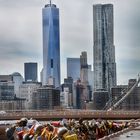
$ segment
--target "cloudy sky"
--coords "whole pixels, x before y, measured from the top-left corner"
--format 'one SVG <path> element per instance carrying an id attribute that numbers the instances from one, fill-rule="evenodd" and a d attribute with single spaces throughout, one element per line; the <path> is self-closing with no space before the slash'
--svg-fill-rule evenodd
<path id="1" fill-rule="evenodd" d="M 118 84 L 126 84 L 129 78 L 136 78 L 140 70 L 140 7 L 140 0 L 52 0 L 53 3 L 57 4 L 60 10 L 60 17 L 61 43 L 61 72 L 62 82 L 64 77 L 66 77 L 66 57 L 79 57 L 82 51 L 87 51 L 88 55 L 88 63 L 91 64 L 93 63 L 93 13 L 92 5 L 99 3 L 114 3 L 114 36 L 116 53 L 117 73 Z M 20 72 L 23 76 L 24 70 L 24 62 L 38 62 L 39 70 L 38 68 L 39 75 L 42 68 L 42 9 L 49 0 L 0 0 L 0 74 L 10 74 L 14 72 Z"/>

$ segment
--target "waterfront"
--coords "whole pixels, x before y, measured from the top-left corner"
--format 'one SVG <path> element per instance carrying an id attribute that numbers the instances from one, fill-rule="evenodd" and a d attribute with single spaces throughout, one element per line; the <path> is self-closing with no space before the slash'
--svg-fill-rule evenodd
<path id="1" fill-rule="evenodd" d="M 130 131 L 126 133 L 120 135 L 120 136 L 113 138 L 110 139 L 113 140 L 140 140 L 140 130 L 134 130 Z"/>

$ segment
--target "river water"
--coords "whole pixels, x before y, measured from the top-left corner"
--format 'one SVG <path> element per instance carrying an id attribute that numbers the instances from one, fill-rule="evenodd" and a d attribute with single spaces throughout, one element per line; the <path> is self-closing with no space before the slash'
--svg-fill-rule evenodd
<path id="1" fill-rule="evenodd" d="M 119 136 L 111 139 L 112 140 L 140 140 L 140 130 L 133 130 L 131 131 L 130 131 Z"/>

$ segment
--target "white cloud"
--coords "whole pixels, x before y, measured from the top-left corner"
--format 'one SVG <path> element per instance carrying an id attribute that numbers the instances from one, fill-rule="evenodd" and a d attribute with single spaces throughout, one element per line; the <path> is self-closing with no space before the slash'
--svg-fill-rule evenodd
<path id="1" fill-rule="evenodd" d="M 127 82 L 129 78 L 133 78 L 134 75 L 137 75 L 138 68 L 140 58 L 139 54 L 140 46 L 140 27 L 139 29 L 140 21 L 140 8 L 139 10 L 140 0 L 72 0 L 68 1 L 64 0 L 61 1 L 55 0 L 52 1 L 57 4 L 60 9 L 60 16 L 61 38 L 61 58 L 62 82 L 64 77 L 66 77 L 66 57 L 79 57 L 81 51 L 88 51 L 88 59 L 90 64 L 94 63 L 93 62 L 92 57 L 93 45 L 93 14 L 92 5 L 98 3 L 114 3 L 114 35 L 116 50 L 116 57 L 118 76 L 118 83 L 121 83 L 123 81 Z M 29 61 L 35 61 L 39 62 L 39 71 L 41 70 L 42 64 L 42 12 L 42 8 L 46 2 L 46 0 L 42 1 L 38 0 L 0 0 L 0 10 L 1 8 L 0 17 L 0 50 L 1 48 L 0 57 L 0 65 L 1 67 L 0 74 L 6 73 L 6 68 L 9 73 L 16 71 L 20 71 L 23 75 L 23 63 Z M 18 45 L 14 46 L 15 41 Z M 127 70 L 130 65 L 131 69 Z M 131 60 L 130 63 L 126 60 Z M 8 59 L 10 56 L 10 60 Z"/>

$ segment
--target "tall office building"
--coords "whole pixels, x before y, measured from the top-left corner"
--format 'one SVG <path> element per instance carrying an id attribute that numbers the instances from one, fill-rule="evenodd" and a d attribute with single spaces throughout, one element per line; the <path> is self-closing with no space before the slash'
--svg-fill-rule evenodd
<path id="1" fill-rule="evenodd" d="M 88 84 L 88 70 L 87 57 L 87 52 L 82 52 L 80 56 L 80 79 L 83 84 Z"/>
<path id="2" fill-rule="evenodd" d="M 91 65 L 88 65 L 88 80 L 89 84 L 91 87 L 91 88 L 93 92 L 94 84 L 94 73 L 92 69 Z"/>
<path id="3" fill-rule="evenodd" d="M 65 77 L 64 82 L 61 87 L 62 89 L 61 96 L 60 100 L 61 98 L 61 103 L 63 107 L 68 108 L 70 107 L 71 109 L 73 105 L 73 81 L 72 77 L 67 77 L 69 78 L 66 78 Z"/>
<path id="4" fill-rule="evenodd" d="M 80 76 L 80 58 L 67 58 L 67 77 L 72 77 L 73 79 L 73 81 L 77 81 L 78 78 L 79 80 Z"/>
<path id="5" fill-rule="evenodd" d="M 28 63 L 24 63 L 24 73 L 25 81 L 27 82 L 28 81 L 37 82 L 38 78 L 37 77 L 37 63 L 30 62 Z"/>
<path id="6" fill-rule="evenodd" d="M 53 110 L 51 109 L 56 109 L 60 108 L 60 90 L 52 87 L 50 86 L 44 86 L 39 88 L 38 88 L 33 92 L 32 99 L 32 109 L 36 109 L 40 110 L 47 109 Z"/>
<path id="7" fill-rule="evenodd" d="M 115 86 L 116 84 L 116 70 L 115 55 L 114 36 L 114 32 L 113 13 L 113 5 L 111 4 L 106 4 L 104 5 L 100 4 L 96 4 L 98 5 L 93 5 L 93 19 L 94 37 L 94 49 L 93 47 L 94 53 L 94 89 L 95 91 L 101 89 L 103 89 L 107 91 L 110 91 L 110 88 Z"/>
<path id="8" fill-rule="evenodd" d="M 20 86 L 21 86 L 23 82 L 23 78 L 21 74 L 17 72 L 14 72 L 12 75 L 12 80 L 14 83 L 14 94 L 17 95 L 15 96 L 19 98 L 20 96 L 20 92 L 19 89 L 20 91 Z"/>
<path id="9" fill-rule="evenodd" d="M 55 6 L 57 5 L 51 4 L 51 2 L 50 0 L 50 4 L 44 5 L 46 6 L 42 9 L 43 23 L 43 72 L 42 81 L 43 85 L 47 85 L 48 84 L 48 80 L 50 77 L 54 79 L 55 87 L 59 87 L 60 85 L 60 46 L 59 29 L 59 9 Z"/>

